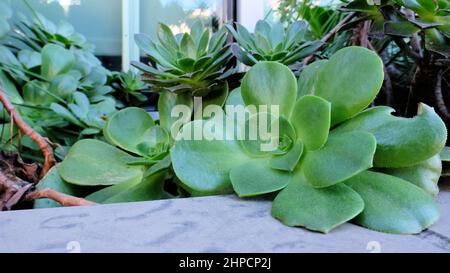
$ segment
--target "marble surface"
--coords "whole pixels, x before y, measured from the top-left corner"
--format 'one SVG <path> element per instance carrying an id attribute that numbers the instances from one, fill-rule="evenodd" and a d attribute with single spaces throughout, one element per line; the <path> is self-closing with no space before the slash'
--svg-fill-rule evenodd
<path id="1" fill-rule="evenodd" d="M 170 200 L 114 205 L 7 212 L 0 213 L 0 252 L 187 252 L 191 253 L 206 252 L 255 252 L 259 253 L 276 252 L 450 252 L 450 185 L 443 185 L 443 190 L 439 197 L 442 213 L 442 219 L 430 229 L 419 235 L 411 236 L 390 235 L 372 231 L 350 224 L 346 224 L 325 235 L 304 230 L 300 228 L 291 228 L 284 226 L 270 216 L 270 202 L 262 200 L 244 200 L 231 196 L 226 196 Z"/>

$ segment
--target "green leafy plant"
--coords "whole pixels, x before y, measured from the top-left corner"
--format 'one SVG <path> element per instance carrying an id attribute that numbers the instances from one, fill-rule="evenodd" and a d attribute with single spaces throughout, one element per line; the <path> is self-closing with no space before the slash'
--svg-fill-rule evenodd
<path id="1" fill-rule="evenodd" d="M 32 9 L 28 2 L 24 1 L 30 8 L 31 18 L 23 16 L 12 25 L 12 29 L 0 46 L 0 53 L 1 59 L 0 84 L 10 100 L 16 107 L 19 113 L 31 127 L 57 145 L 57 154 L 61 159 L 64 155 L 63 148 L 71 145 L 79 139 L 85 137 L 98 137 L 107 119 L 116 111 L 116 101 L 111 95 L 113 90 L 107 83 L 110 72 L 102 66 L 100 61 L 93 55 L 93 48 L 81 34 L 75 32 L 70 24 L 64 22 L 56 25 Z M 9 123 L 9 117 L 3 113 L 1 129 L 3 133 L 8 129 L 8 134 L 2 133 L 1 146 L 3 150 L 20 151 L 23 157 L 39 161 L 40 160 L 34 152 L 39 151 L 37 147 L 25 138 L 23 142 L 14 126 Z M 8 8 L 7 2 L 3 1 L 2 5 Z"/>
<path id="2" fill-rule="evenodd" d="M 287 29 L 280 23 L 270 25 L 267 21 L 261 20 L 256 24 L 255 33 L 251 34 L 247 29 L 238 23 L 236 23 L 236 29 L 231 25 L 226 26 L 229 31 L 237 41 L 233 46 L 233 53 L 239 61 L 249 66 L 252 66 L 261 61 L 276 61 L 287 65 L 291 65 L 310 55 L 320 48 L 324 43 L 311 39 L 308 29 L 308 25 L 304 22 L 300 21 L 292 23 Z"/>
<path id="3" fill-rule="evenodd" d="M 190 96 L 203 97 L 210 94 L 215 95 L 215 90 L 222 90 L 227 78 L 235 72 L 232 61 L 232 55 L 230 47 L 227 43 L 227 33 L 225 29 L 221 29 L 216 33 L 212 35 L 199 21 L 193 24 L 190 33 L 185 33 L 174 35 L 171 30 L 167 25 L 160 23 L 158 31 L 158 42 L 154 42 L 147 36 L 143 34 L 135 35 L 136 42 L 143 52 L 145 52 L 152 62 L 148 65 L 134 61 L 133 65 L 144 72 L 144 80 L 153 85 L 153 90 L 157 92 L 165 91 L 177 94 L 189 94 Z"/>
<path id="4" fill-rule="evenodd" d="M 112 87 L 116 89 L 115 95 L 120 101 L 124 102 L 128 106 L 141 104 L 147 101 L 147 97 L 143 93 L 143 91 L 149 89 L 149 85 L 142 81 L 142 76 L 140 73 L 136 73 L 131 70 L 127 72 L 117 72 L 113 73 L 112 82 Z"/>
<path id="5" fill-rule="evenodd" d="M 419 233 L 437 221 L 439 214 L 435 199 L 437 178 L 441 174 L 439 154 L 445 145 L 447 135 L 445 125 L 433 109 L 423 104 L 419 106 L 418 116 L 411 119 L 392 116 L 393 110 L 387 107 L 376 107 L 365 110 L 377 95 L 383 83 L 383 64 L 378 55 L 369 50 L 359 47 L 349 47 L 339 51 L 328 60 L 312 64 L 310 69 L 316 69 L 317 73 L 309 73 L 308 85 L 299 84 L 288 67 L 276 62 L 261 62 L 252 67 L 244 78 L 240 89 L 241 99 L 230 100 L 229 104 L 242 102 L 247 106 L 258 105 L 279 105 L 279 134 L 271 136 L 280 140 L 277 150 L 265 152 L 258 147 L 266 138 L 235 140 L 190 140 L 186 138 L 178 138 L 171 152 L 175 174 L 186 189 L 194 195 L 222 194 L 232 190 L 242 197 L 251 197 L 271 193 L 278 193 L 273 203 L 272 215 L 288 226 L 299 226 L 326 233 L 348 221 L 379 231 L 391 233 Z M 187 134 L 196 128 L 212 128 L 233 135 L 246 130 L 251 120 L 276 114 L 260 112 L 247 118 L 247 123 L 242 127 L 223 127 L 222 119 L 197 120 L 185 125 L 180 134 Z M 227 119 L 236 120 L 235 116 L 228 113 Z"/>
<path id="6" fill-rule="evenodd" d="M 49 187 L 67 194 L 84 197 L 88 200 L 98 203 L 109 203 L 143 201 L 168 198 L 173 196 L 165 191 L 164 187 L 166 180 L 170 175 L 170 169 L 171 163 L 169 153 L 171 144 L 168 132 L 154 122 L 150 115 L 143 109 L 131 107 L 122 110 L 116 113 L 108 120 L 103 132 L 108 143 L 99 140 L 89 139 L 79 141 L 70 149 L 64 161 L 58 166 L 54 168 L 38 186 L 38 188 Z M 58 205 L 53 202 L 43 201 L 36 203 L 36 207 L 53 207 Z M 99 191 L 98 187 L 102 187 Z"/>
<path id="7" fill-rule="evenodd" d="M 312 34 L 317 38 L 321 38 L 324 36 L 343 19 L 343 14 L 336 9 L 336 7 L 328 6 L 321 6 L 317 5 L 310 0 L 281 0 L 277 9 L 276 12 L 280 17 L 281 22 L 293 23 L 300 20 L 305 20 L 308 24 Z"/>

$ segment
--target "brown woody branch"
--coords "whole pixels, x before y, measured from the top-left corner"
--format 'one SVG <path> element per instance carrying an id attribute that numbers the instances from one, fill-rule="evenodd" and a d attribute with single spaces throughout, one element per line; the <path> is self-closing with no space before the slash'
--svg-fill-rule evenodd
<path id="1" fill-rule="evenodd" d="M 443 73 L 440 70 L 437 75 L 435 90 L 435 96 L 437 109 L 442 116 L 447 120 L 450 120 L 450 114 L 446 105 L 445 102 L 442 92 Z"/>
<path id="2" fill-rule="evenodd" d="M 15 123 L 20 131 L 26 135 L 38 145 L 44 156 L 44 163 L 43 168 L 40 174 L 41 179 L 55 164 L 56 162 L 53 152 L 53 150 L 48 141 L 27 124 L 21 117 L 13 105 L 9 100 L 3 89 L 0 86 L 0 100 L 6 110 L 10 115 L 11 123 Z"/>
<path id="3" fill-rule="evenodd" d="M 28 201 L 30 201 L 38 199 L 50 199 L 60 204 L 65 207 L 76 206 L 88 206 L 96 204 L 92 202 L 82 198 L 79 198 L 61 193 L 48 188 L 46 188 L 46 189 L 38 191 L 33 192 L 27 195 L 25 199 Z"/>

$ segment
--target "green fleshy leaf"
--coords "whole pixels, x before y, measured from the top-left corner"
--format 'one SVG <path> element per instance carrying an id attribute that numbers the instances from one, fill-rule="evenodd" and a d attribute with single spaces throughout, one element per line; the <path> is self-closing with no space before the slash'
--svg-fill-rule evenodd
<path id="1" fill-rule="evenodd" d="M 122 151 L 106 143 L 96 140 L 82 140 L 73 145 L 66 158 L 60 165 L 58 169 L 59 173 L 64 180 L 72 184 L 84 186 L 105 186 L 112 185 L 134 181 L 141 181 L 144 171 L 142 166 L 131 166 L 127 164 L 133 157 Z"/>
<path id="2" fill-rule="evenodd" d="M 24 102 L 14 83 L 12 81 L 4 72 L 0 70 L 0 86 L 1 86 L 11 102 L 17 104 L 21 104 Z"/>
<path id="3" fill-rule="evenodd" d="M 47 79 L 52 80 L 56 76 L 70 71 L 74 66 L 76 61 L 74 56 L 71 51 L 67 50 L 60 46 L 52 44 L 47 44 L 43 49 L 41 54 L 42 58 L 41 65 L 41 75 Z"/>
<path id="4" fill-rule="evenodd" d="M 377 138 L 377 149 L 374 161 L 374 167 L 394 168 L 407 167 L 415 165 L 429 159 L 441 151 L 446 143 L 447 135 L 447 131 L 445 125 L 441 119 L 432 108 L 424 104 L 420 104 L 418 116 L 411 119 L 392 116 L 391 113 L 395 111 L 388 107 L 377 107 L 367 110 L 356 117 L 343 124 L 335 130 L 335 132 L 364 131 L 372 133 Z"/>
<path id="5" fill-rule="evenodd" d="M 290 115 L 295 103 L 297 91 L 297 83 L 294 75 L 288 67 L 276 62 L 260 62 L 251 68 L 246 74 L 242 82 L 241 89 L 242 97 L 247 106 L 249 105 L 253 105 L 257 107 L 264 105 L 268 107 L 268 111 L 270 111 L 271 106 L 279 106 L 280 115 L 288 118 Z"/>
<path id="6" fill-rule="evenodd" d="M 138 145 L 144 141 L 145 132 L 154 126 L 154 122 L 150 115 L 144 109 L 134 108 L 127 108 L 120 111 L 113 115 L 108 122 L 104 130 L 106 136 L 108 134 L 108 141 L 121 148 L 136 154 L 141 154 Z"/>
<path id="7" fill-rule="evenodd" d="M 230 173 L 230 176 L 234 191 L 241 197 L 249 197 L 261 195 L 281 190 L 287 186 L 291 180 L 292 176 L 292 173 L 272 169 L 268 159 L 257 159 L 233 168 Z"/>
<path id="8" fill-rule="evenodd" d="M 227 106 L 245 106 L 245 104 L 243 100 L 241 92 L 241 88 L 238 88 L 232 91 L 231 91 L 225 104 Z"/>
<path id="9" fill-rule="evenodd" d="M 63 75 L 59 75 L 54 78 L 50 83 L 49 91 L 59 97 L 64 99 L 69 97 L 71 95 L 77 90 L 79 82 L 76 78 L 69 74 L 65 74 Z"/>
<path id="10" fill-rule="evenodd" d="M 347 47 L 336 52 L 327 63 L 323 65 L 319 72 L 314 94 L 332 102 L 332 125 L 335 125 L 354 116 L 366 108 L 374 100 L 381 88 L 384 80 L 384 75 L 383 62 L 377 54 L 367 49 L 360 47 Z"/>
<path id="11" fill-rule="evenodd" d="M 52 103 L 57 102 L 57 99 L 48 93 L 49 85 L 47 82 L 43 82 L 38 80 L 34 80 L 26 83 L 23 87 L 23 97 L 27 104 L 38 106 L 46 106 Z"/>
<path id="12" fill-rule="evenodd" d="M 440 156 L 436 155 L 430 159 L 419 164 L 414 166 L 410 167 L 391 169 L 382 169 L 381 171 L 387 174 L 401 178 L 405 180 L 414 184 L 430 194 L 436 197 L 439 192 L 438 182 L 440 178 L 442 171 L 442 162 Z"/>
<path id="13" fill-rule="evenodd" d="M 172 93 L 168 91 L 163 91 L 160 95 L 158 103 L 158 109 L 160 117 L 160 125 L 173 135 L 176 135 L 183 125 L 191 121 L 194 106 L 193 105 L 193 100 L 189 94 L 178 94 Z M 186 114 L 181 117 L 172 117 L 172 112 L 175 106 L 180 106 L 178 105 L 183 105 L 185 109 Z"/>
<path id="14" fill-rule="evenodd" d="M 378 173 L 366 171 L 348 180 L 346 183 L 361 196 L 364 201 L 365 205 L 364 211 L 355 219 L 355 223 L 374 230 L 388 233 L 403 234 L 416 234 L 431 226 L 439 217 L 439 212 L 437 204 L 431 196 L 418 187 L 408 182 L 396 177 Z"/>
<path id="15" fill-rule="evenodd" d="M 222 133 L 233 135 L 235 132 L 229 132 L 224 130 L 221 124 L 214 119 L 206 121 L 198 120 L 185 125 L 182 130 L 177 141 L 171 151 L 171 156 L 174 170 L 177 176 L 190 191 L 205 195 L 212 194 L 221 194 L 227 192 L 231 189 L 231 182 L 229 176 L 230 170 L 251 160 L 251 159 L 242 149 L 239 142 L 231 140 L 208 140 L 204 138 L 201 140 L 188 140 L 191 136 L 191 131 L 203 130 L 207 126 L 217 126 L 216 129 L 226 131 L 218 134 L 221 138 L 225 135 Z M 184 139 L 180 138 L 184 135 Z"/>
<path id="16" fill-rule="evenodd" d="M 315 93 L 315 87 L 317 80 L 319 71 L 324 64 L 328 62 L 327 60 L 321 60 L 310 64 L 303 69 L 298 80 L 298 92 L 297 99 L 299 99 L 304 96 L 306 95 L 310 95 Z"/>
<path id="17" fill-rule="evenodd" d="M 443 162 L 450 162 L 450 147 L 444 147 L 440 153 L 440 157 Z"/>
<path id="18" fill-rule="evenodd" d="M 301 140 L 297 140 L 297 141 L 287 153 L 282 155 L 274 155 L 270 160 L 270 166 L 272 169 L 292 172 L 295 168 L 299 162 L 303 153 L 304 145 L 302 141 Z"/>
<path id="19" fill-rule="evenodd" d="M 376 148 L 376 142 L 375 137 L 371 134 L 363 132 L 350 132 L 341 134 L 331 134 L 326 144 L 322 149 L 315 151 L 307 152 L 303 162 L 303 169 L 306 179 L 313 187 L 320 188 L 328 187 L 344 181 L 355 175 L 372 167 L 373 158 Z"/>
<path id="20" fill-rule="evenodd" d="M 307 149 L 312 150 L 320 149 L 326 143 L 330 129 L 331 115 L 331 104 L 327 101 L 319 97 L 307 95 L 298 100 L 294 108 L 291 118 L 292 123 L 296 131 L 297 137 L 301 139 Z"/>
<path id="21" fill-rule="evenodd" d="M 327 233 L 338 226 L 352 219 L 362 212 L 364 207 L 364 203 L 360 196 L 349 187 L 343 184 L 339 184 L 326 188 L 320 189 L 316 189 L 310 186 L 301 176 L 297 176 L 276 198 L 273 203 L 272 211 L 272 215 L 286 225 L 291 226 L 300 226 L 315 231 Z"/>
<path id="22" fill-rule="evenodd" d="M 403 37 L 410 37 L 414 35 L 420 31 L 420 28 L 419 28 L 413 24 L 407 21 L 389 21 L 384 24 L 384 31 L 387 35 L 391 35 Z"/>
<path id="23" fill-rule="evenodd" d="M 35 51 L 34 51 L 26 49 L 19 51 L 18 56 L 19 61 L 28 69 L 32 69 L 33 68 L 41 65 L 41 54 Z"/>
<path id="24" fill-rule="evenodd" d="M 104 201 L 105 204 L 117 203 L 136 202 L 155 200 L 165 199 L 170 197 L 170 195 L 164 191 L 164 184 L 167 173 L 166 171 L 161 171 L 143 179 L 141 182 L 123 191 Z"/>
<path id="25" fill-rule="evenodd" d="M 283 117 L 278 118 L 270 113 L 263 112 L 250 116 L 241 129 L 243 132 L 243 138 L 240 142 L 245 151 L 255 157 L 267 157 L 273 154 L 286 154 L 291 149 L 292 145 L 296 142 L 297 138 L 295 131 L 291 124 Z"/>

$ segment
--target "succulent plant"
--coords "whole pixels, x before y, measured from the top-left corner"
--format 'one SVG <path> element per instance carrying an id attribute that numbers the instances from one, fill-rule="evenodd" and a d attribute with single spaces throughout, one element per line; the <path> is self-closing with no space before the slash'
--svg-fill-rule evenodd
<path id="1" fill-rule="evenodd" d="M 73 145 L 62 163 L 49 173 L 48 177 L 41 182 L 37 187 L 48 187 L 59 190 L 67 194 L 85 197 L 89 200 L 98 203 L 109 203 L 143 201 L 168 198 L 172 196 L 163 189 L 171 166 L 169 151 L 171 144 L 168 132 L 160 126 L 156 125 L 150 115 L 143 109 L 131 107 L 122 110 L 111 116 L 104 127 L 103 134 L 108 143 L 94 139 L 81 140 Z M 52 207 L 57 206 L 55 202 L 38 202 L 36 207 Z M 99 190 L 95 186 L 104 188 Z"/>
<path id="2" fill-rule="evenodd" d="M 141 34 L 136 35 L 136 41 L 141 50 L 150 58 L 151 62 L 149 65 L 133 61 L 133 65 L 139 69 L 144 73 L 145 80 L 153 85 L 153 91 L 166 91 L 178 94 L 188 94 L 191 96 L 202 97 L 221 89 L 226 79 L 234 73 L 234 69 L 232 61 L 232 55 L 230 47 L 227 43 L 227 32 L 223 28 L 216 33 L 211 35 L 210 31 L 204 28 L 199 20 L 192 27 L 190 33 L 185 33 L 174 35 L 171 30 L 167 25 L 160 23 L 158 31 L 158 42 L 153 42 L 147 35 Z"/>
<path id="3" fill-rule="evenodd" d="M 229 31 L 238 42 L 232 46 L 233 53 L 241 62 L 248 66 L 252 66 L 261 61 L 276 61 L 289 66 L 312 54 L 324 44 L 319 41 L 313 41 L 310 37 L 307 22 L 299 21 L 293 23 L 286 29 L 283 24 L 279 23 L 271 25 L 266 21 L 261 20 L 256 24 L 255 33 L 251 34 L 246 28 L 237 22 L 235 30 L 231 24 L 226 26 Z"/>
<path id="4" fill-rule="evenodd" d="M 447 133 L 444 123 L 432 108 L 421 103 L 417 117 L 410 119 L 393 116 L 390 107 L 378 107 L 366 109 L 377 95 L 383 83 L 383 64 L 378 55 L 369 50 L 359 47 L 349 47 L 338 51 L 329 60 L 311 64 L 309 68 L 317 71 L 301 78 L 310 82 L 299 89 L 296 78 L 287 66 L 276 62 L 260 62 L 251 68 L 244 77 L 241 87 L 241 98 L 229 100 L 229 104 L 243 103 L 247 107 L 263 105 L 268 106 L 279 105 L 279 115 L 274 112 L 258 112 L 250 116 L 242 127 L 224 126 L 221 118 L 194 121 L 184 126 L 171 151 L 171 156 L 175 173 L 186 189 L 194 195 L 222 194 L 233 190 L 241 197 L 250 197 L 277 192 L 272 209 L 273 216 L 288 226 L 299 226 L 326 233 L 348 221 L 379 231 L 391 233 L 419 233 L 437 221 L 439 214 L 436 202 L 433 198 L 441 168 L 439 154 L 445 145 Z M 223 138 L 192 140 L 187 137 L 193 129 L 213 128 L 224 135 L 237 135 L 247 132 L 251 120 L 269 116 L 278 118 L 279 134 L 269 135 L 269 141 L 276 137 L 279 141 L 278 150 L 260 150 L 260 144 L 268 141 L 261 137 L 256 140 L 246 138 L 231 140 Z M 235 116 L 227 112 L 226 119 L 237 121 Z"/>
<path id="5" fill-rule="evenodd" d="M 141 73 L 136 73 L 131 70 L 127 72 L 117 72 L 113 73 L 112 84 L 111 84 L 116 91 L 116 96 L 120 99 L 118 100 L 125 102 L 129 106 L 136 104 L 142 103 L 147 101 L 147 97 L 141 92 L 149 88 L 148 84 L 143 82 Z"/>

